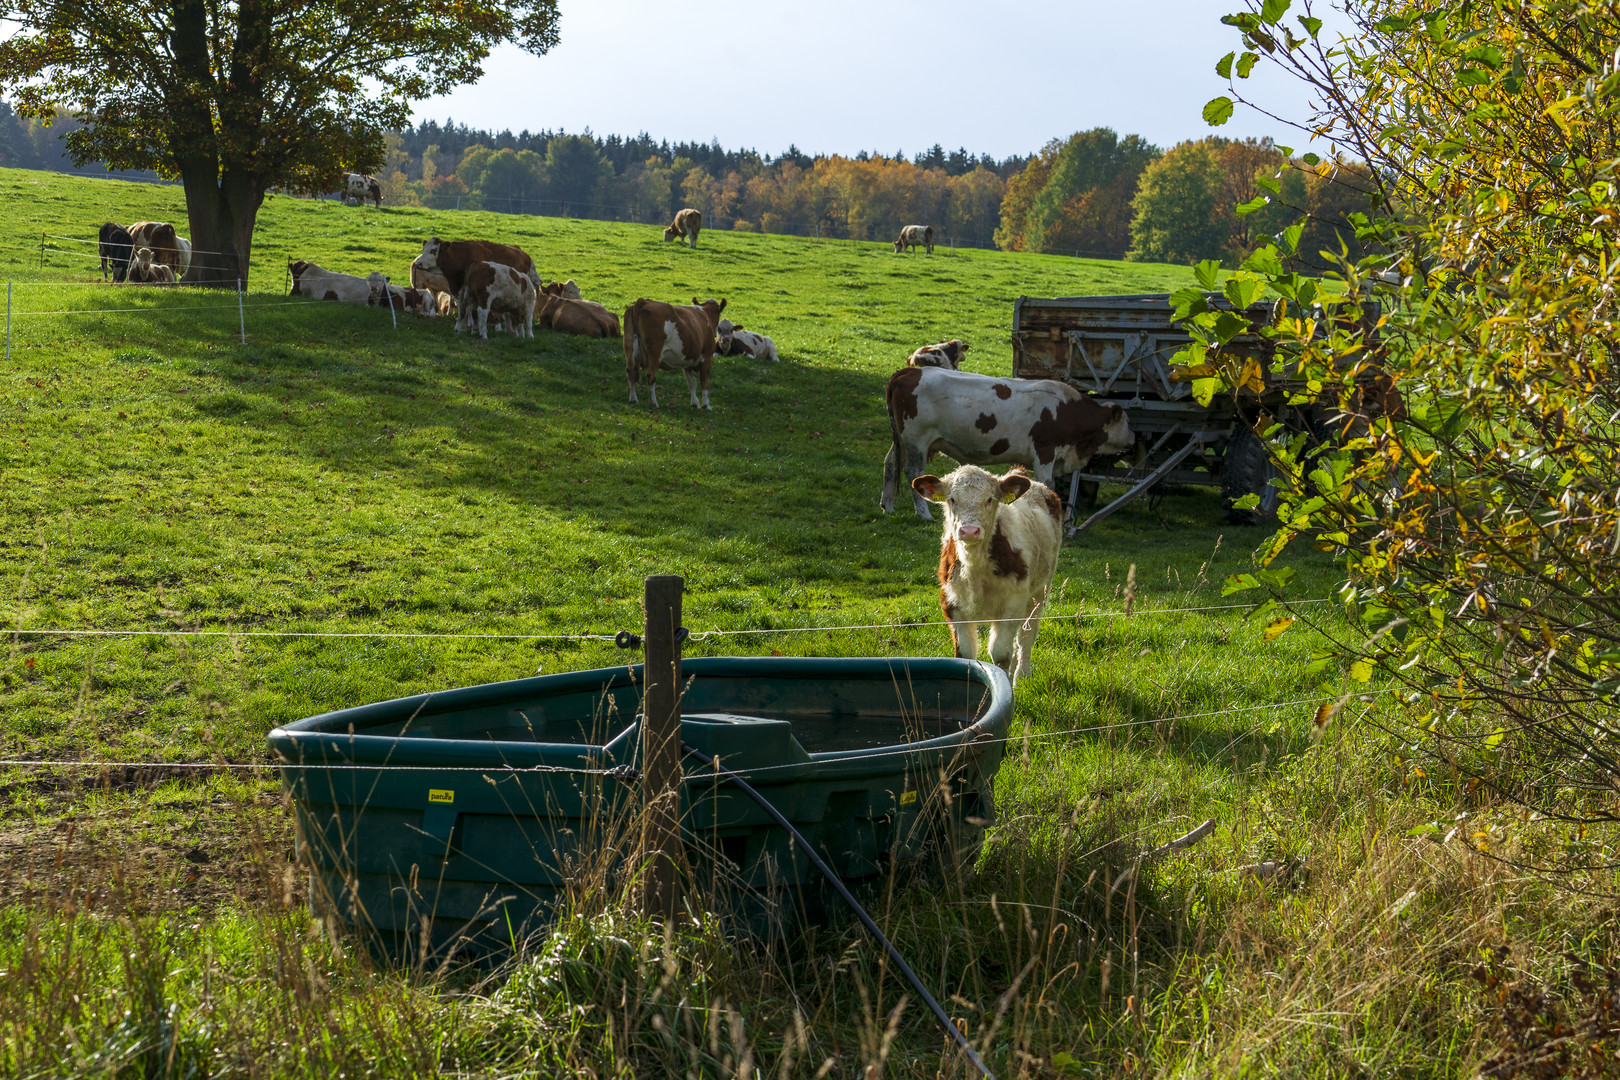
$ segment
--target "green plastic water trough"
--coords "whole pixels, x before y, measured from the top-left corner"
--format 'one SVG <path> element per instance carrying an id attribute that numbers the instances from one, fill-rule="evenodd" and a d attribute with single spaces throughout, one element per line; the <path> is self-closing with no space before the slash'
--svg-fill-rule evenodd
<path id="1" fill-rule="evenodd" d="M 296 812 L 300 861 L 311 870 L 311 897 L 317 913 L 343 927 L 375 936 L 385 949 L 483 951 L 508 947 L 542 927 L 569 894 L 600 887 L 624 869 L 628 829 L 639 807 L 641 669 L 639 665 L 521 679 L 410 697 L 313 716 L 270 732 L 269 741 Z M 957 658 L 696 658 L 683 661 L 682 740 L 740 774 L 767 796 L 848 883 L 874 879 L 900 865 L 963 859 L 976 849 L 993 811 L 992 780 L 1001 760 L 1013 699 L 1007 676 L 994 666 Z M 766 933 L 820 913 L 825 899 L 811 863 L 757 805 L 689 759 L 682 801 L 683 841 L 695 893 Z"/>

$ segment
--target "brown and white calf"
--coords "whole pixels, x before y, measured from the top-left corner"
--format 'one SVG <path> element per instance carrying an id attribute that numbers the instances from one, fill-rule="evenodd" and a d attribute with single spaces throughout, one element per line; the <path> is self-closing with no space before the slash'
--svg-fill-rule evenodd
<path id="1" fill-rule="evenodd" d="M 644 376 L 650 389 L 652 406 L 657 409 L 656 382 L 659 367 L 680 370 L 686 376 L 693 408 L 710 409 L 708 384 L 716 343 L 717 326 L 727 301 L 711 299 L 701 302 L 694 295 L 692 306 L 677 306 L 638 297 L 625 311 L 623 327 L 629 402 L 639 403 L 636 386 L 639 377 Z"/>
<path id="2" fill-rule="evenodd" d="M 942 478 L 925 474 L 911 483 L 919 497 L 943 505 L 945 518 L 938 574 L 941 602 L 958 658 L 978 658 L 980 626 L 988 626 L 988 649 L 992 662 L 1006 671 L 1014 682 L 1029 672 L 1040 616 L 1049 594 L 1061 541 L 1061 503 L 1056 493 L 1017 468 L 1000 478 L 974 465 L 964 465 Z"/>
<path id="3" fill-rule="evenodd" d="M 700 211 L 690 208 L 684 208 L 677 213 L 672 224 L 664 230 L 664 241 L 668 242 L 680 237 L 686 238 L 689 246 L 694 249 L 702 226 L 702 216 Z"/>
<path id="4" fill-rule="evenodd" d="M 893 440 L 885 462 L 881 506 L 885 513 L 893 510 L 899 481 L 920 475 L 933 455 L 944 452 L 961 463 L 983 465 L 1003 463 L 1026 465 L 1040 482 L 1051 486 L 1054 476 L 1073 472 L 1085 466 L 1095 454 L 1119 454 L 1132 447 L 1135 437 L 1120 406 L 1102 404 L 1061 381 L 1008 379 L 931 367 L 906 367 L 890 378 L 885 395 Z M 920 495 L 913 495 L 917 515 L 931 521 L 928 505 Z"/>
<path id="5" fill-rule="evenodd" d="M 430 271 L 423 265 L 425 257 L 420 255 L 410 264 L 410 279 L 412 288 L 428 290 L 435 294 L 454 294 L 447 279 L 435 269 Z"/>
<path id="6" fill-rule="evenodd" d="M 477 263 L 486 262 L 509 266 L 528 277 L 532 291 L 539 288 L 540 280 L 531 257 L 518 246 L 482 241 L 446 241 L 434 237 L 424 243 L 422 253 L 413 265 L 428 274 L 437 274 L 443 279 L 446 291 L 459 302 L 469 269 Z M 466 325 L 468 313 L 461 307 L 455 329 L 460 330 Z"/>
<path id="7" fill-rule="evenodd" d="M 330 271 L 308 261 L 298 260 L 288 265 L 292 280 L 291 295 L 300 295 L 325 300 L 361 304 L 386 304 L 387 279 L 379 272 L 374 271 L 365 278 Z"/>
<path id="8" fill-rule="evenodd" d="M 717 355 L 742 355 L 754 358 L 776 361 L 780 359 L 773 341 L 768 337 L 745 329 L 729 320 L 722 319 L 717 326 L 718 338 Z"/>
<path id="9" fill-rule="evenodd" d="M 899 253 L 905 249 L 913 250 L 918 246 L 923 246 L 927 254 L 932 255 L 932 226 L 911 225 L 903 227 L 899 237 L 894 243 L 894 252 Z"/>
<path id="10" fill-rule="evenodd" d="M 959 370 L 963 354 L 971 347 L 959 340 L 953 339 L 946 342 L 920 347 L 907 360 L 907 367 L 935 367 Z"/>
<path id="11" fill-rule="evenodd" d="M 172 267 L 166 263 L 158 261 L 153 249 L 143 246 L 135 249 L 128 264 L 124 282 L 138 284 L 173 284 L 177 281 Z"/>
<path id="12" fill-rule="evenodd" d="M 475 328 L 481 337 L 487 340 L 489 319 L 492 314 L 498 316 L 507 327 L 521 337 L 533 337 L 535 287 L 528 275 L 510 266 L 493 262 L 474 263 L 467 271 L 458 300 L 461 315 L 457 325 L 458 331 L 464 325 L 470 330 Z"/>
<path id="13" fill-rule="evenodd" d="M 438 317 L 438 302 L 433 292 L 423 288 L 407 288 L 389 283 L 386 292 L 374 297 L 371 302 L 380 306 L 391 306 L 395 312 L 402 313 L 409 312 L 421 317 Z"/>

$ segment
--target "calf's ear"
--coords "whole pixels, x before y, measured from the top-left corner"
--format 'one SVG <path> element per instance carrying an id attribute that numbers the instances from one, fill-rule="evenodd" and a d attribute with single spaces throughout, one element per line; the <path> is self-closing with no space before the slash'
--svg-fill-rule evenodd
<path id="1" fill-rule="evenodd" d="M 1029 490 L 1031 482 L 1029 477 L 1021 473 L 1013 472 L 1003 478 L 1000 485 L 1002 503 L 1011 503 L 1015 501 Z"/>
<path id="2" fill-rule="evenodd" d="M 916 477 L 912 482 L 913 490 L 925 499 L 932 502 L 943 502 L 948 493 L 943 481 L 932 474 Z"/>

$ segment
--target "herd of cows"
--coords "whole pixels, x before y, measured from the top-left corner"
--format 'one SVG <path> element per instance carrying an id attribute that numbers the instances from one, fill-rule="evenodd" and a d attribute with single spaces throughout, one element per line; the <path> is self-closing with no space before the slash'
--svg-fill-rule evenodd
<path id="1" fill-rule="evenodd" d="M 1123 455 L 1136 440 L 1119 405 L 1104 406 L 1066 382 L 992 377 L 959 370 L 967 345 L 955 339 L 918 348 L 888 380 L 884 399 L 891 435 L 879 505 L 892 512 L 902 480 L 911 488 L 916 515 L 931 521 L 930 503 L 943 508 L 944 528 L 938 573 L 940 600 L 959 657 L 977 657 L 981 627 L 987 630 L 990 659 L 1015 679 L 1026 673 L 1061 545 L 1063 506 L 1053 487 L 1055 477 L 1081 471 L 1094 455 Z M 487 338 L 491 323 L 511 334 L 533 338 L 535 325 L 560 333 L 622 340 L 630 403 L 639 403 L 637 385 L 645 385 L 656 409 L 658 371 L 679 370 L 687 381 L 692 407 L 709 410 L 709 379 L 716 354 L 780 359 L 772 339 L 722 318 L 728 300 L 692 298 L 690 306 L 638 297 L 619 315 L 601 303 L 584 299 L 574 280 L 543 282 L 530 255 L 514 244 L 432 237 L 409 266 L 410 288 L 393 284 L 379 271 L 363 277 L 334 272 L 302 259 L 289 264 L 292 294 L 321 300 L 381 306 L 426 317 L 455 314 L 456 328 Z M 100 230 L 103 273 L 123 282 L 174 282 L 185 276 L 192 249 L 169 223 L 139 222 L 126 229 L 110 222 Z M 694 249 L 703 220 L 696 210 L 683 210 L 664 232 L 665 242 L 682 237 Z M 914 245 L 932 250 L 932 228 L 910 225 L 895 243 L 895 252 Z M 943 452 L 963 464 L 945 477 L 923 474 L 929 459 Z M 980 466 L 1014 465 L 1005 476 L 995 476 Z"/>

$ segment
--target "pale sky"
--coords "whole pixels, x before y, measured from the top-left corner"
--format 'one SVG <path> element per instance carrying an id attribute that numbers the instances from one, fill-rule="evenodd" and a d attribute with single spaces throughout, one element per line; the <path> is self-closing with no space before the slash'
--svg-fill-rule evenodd
<path id="1" fill-rule="evenodd" d="M 1238 34 L 1218 19 L 1240 5 L 1230 0 L 1069 0 L 1007 0 L 994 4 L 961 0 L 828 0 L 790 4 L 756 0 L 593 0 L 561 0 L 561 45 L 540 59 L 509 48 L 491 56 L 482 81 L 421 105 L 416 116 L 492 129 L 592 131 L 598 135 L 648 133 L 658 139 L 704 141 L 776 155 L 793 142 L 806 153 L 905 152 L 909 157 L 937 143 L 1001 157 L 1036 152 L 1048 139 L 1097 126 L 1142 135 L 1162 147 L 1208 134 L 1267 135 L 1303 150 L 1303 137 L 1243 108 L 1222 129 L 1210 129 L 1200 117 L 1203 104 L 1226 89 L 1212 68 L 1222 54 L 1239 47 Z M 1259 66 L 1251 84 L 1282 115 L 1304 116 L 1297 91 Z M 1334 26 L 1344 23 L 1324 2 L 1314 12 Z"/>

